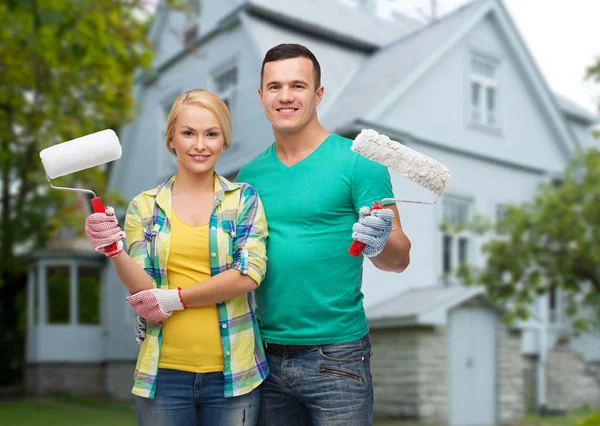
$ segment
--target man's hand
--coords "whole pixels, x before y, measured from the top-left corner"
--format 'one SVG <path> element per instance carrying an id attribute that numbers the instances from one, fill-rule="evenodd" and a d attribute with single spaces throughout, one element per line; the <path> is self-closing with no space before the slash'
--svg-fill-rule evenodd
<path id="1" fill-rule="evenodd" d="M 106 207 L 105 213 L 93 213 L 86 218 L 85 225 L 86 236 L 93 247 L 96 251 L 110 258 L 116 256 L 122 252 L 123 248 L 123 243 L 121 240 L 126 236 L 119 226 L 112 207 Z M 116 242 L 117 250 L 109 250 L 109 247 Z"/>
<path id="2" fill-rule="evenodd" d="M 353 226 L 353 231 L 352 238 L 366 244 L 362 254 L 370 258 L 379 255 L 383 250 L 392 230 L 392 221 L 396 215 L 392 210 L 385 208 L 371 211 L 370 207 L 365 206 L 360 209 L 358 221 Z"/>
<path id="3" fill-rule="evenodd" d="M 126 298 L 127 301 L 140 316 L 148 321 L 155 323 L 160 323 L 170 317 L 173 311 L 186 309 L 180 297 L 180 289 L 167 290 L 159 289 L 144 290 Z"/>

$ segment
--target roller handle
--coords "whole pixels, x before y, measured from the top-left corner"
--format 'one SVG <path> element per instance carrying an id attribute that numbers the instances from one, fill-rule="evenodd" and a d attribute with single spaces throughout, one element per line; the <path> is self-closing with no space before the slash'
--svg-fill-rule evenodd
<path id="1" fill-rule="evenodd" d="M 357 257 L 361 254 L 363 250 L 366 245 L 365 243 L 358 241 L 355 240 L 352 244 L 348 252 L 352 255 L 352 256 Z M 384 208 L 383 204 L 379 203 L 378 201 L 374 202 L 370 210 L 370 211 L 382 209 Z"/>
<path id="2" fill-rule="evenodd" d="M 91 198 L 91 203 L 94 213 L 104 213 L 105 211 L 105 207 L 101 198 L 102 197 L 96 197 L 92 199 Z M 109 251 L 116 251 L 117 249 L 117 243 L 112 243 L 111 245 L 107 247 L 108 252 Z"/>

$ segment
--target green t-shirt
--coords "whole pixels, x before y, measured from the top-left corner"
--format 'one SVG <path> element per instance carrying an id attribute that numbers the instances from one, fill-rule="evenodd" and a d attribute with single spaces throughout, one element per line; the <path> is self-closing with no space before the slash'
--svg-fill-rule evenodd
<path id="1" fill-rule="evenodd" d="M 277 157 L 274 144 L 241 168 L 237 181 L 249 183 L 256 189 L 264 205 L 269 231 L 267 246 L 267 272 L 264 280 L 255 292 L 258 318 L 262 336 L 267 343 L 312 345 L 340 343 L 360 339 L 369 329 L 363 306 L 363 295 L 361 291 L 363 256 L 353 257 L 347 252 L 353 241 L 351 234 L 359 209 L 393 195 L 389 174 L 386 168 L 351 151 L 352 140 L 332 134 L 306 158 L 290 167 L 283 164 Z"/>

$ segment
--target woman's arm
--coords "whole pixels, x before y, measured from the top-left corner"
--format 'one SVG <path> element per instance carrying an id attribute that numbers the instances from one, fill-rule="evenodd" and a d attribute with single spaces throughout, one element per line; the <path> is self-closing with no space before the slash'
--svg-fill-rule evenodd
<path id="1" fill-rule="evenodd" d="M 152 280 L 143 268 L 136 263 L 128 254 L 123 251 L 116 256 L 111 258 L 114 267 L 119 278 L 130 294 L 134 294 L 144 290 L 150 289 L 154 288 Z"/>
<path id="2" fill-rule="evenodd" d="M 211 305 L 231 299 L 254 290 L 258 287 L 257 283 L 247 275 L 242 275 L 238 270 L 230 269 L 207 280 L 189 287 L 181 289 L 181 299 L 186 308 Z"/>
<path id="3" fill-rule="evenodd" d="M 155 288 L 153 277 L 154 272 L 151 260 L 148 256 L 147 243 L 145 236 L 137 199 L 135 199 L 130 202 L 125 216 L 124 229 L 126 237 L 127 249 L 127 253 L 122 252 L 111 259 L 118 276 L 130 294 L 134 294 L 144 290 Z"/>
<path id="4" fill-rule="evenodd" d="M 228 300 L 247 293 L 257 288 L 264 278 L 266 270 L 266 242 L 268 234 L 268 229 L 263 207 L 256 191 L 251 186 L 245 186 L 238 211 L 236 234 L 233 240 L 233 261 L 230 269 L 192 286 L 180 290 L 176 289 L 169 290 L 153 289 L 145 291 L 128 298 L 128 301 L 141 316 L 154 322 L 160 322 L 168 318 L 173 310 L 181 310 L 185 308 L 210 305 Z"/>

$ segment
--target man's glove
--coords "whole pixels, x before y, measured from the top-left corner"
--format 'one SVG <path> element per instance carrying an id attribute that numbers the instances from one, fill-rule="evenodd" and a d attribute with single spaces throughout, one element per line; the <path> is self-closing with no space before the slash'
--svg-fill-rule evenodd
<path id="1" fill-rule="evenodd" d="M 146 321 L 145 319 L 138 315 L 136 318 L 136 322 L 134 328 L 135 340 L 137 344 L 141 347 L 144 340 L 145 340 L 146 334 Z"/>
<path id="2" fill-rule="evenodd" d="M 181 289 L 166 290 L 162 289 L 154 289 L 144 290 L 126 298 L 126 300 L 141 317 L 148 321 L 155 323 L 160 323 L 170 317 L 173 311 L 185 309 L 180 293 Z"/>
<path id="3" fill-rule="evenodd" d="M 392 221 L 395 216 L 394 211 L 385 208 L 371 211 L 370 207 L 365 206 L 360 209 L 358 221 L 353 226 L 353 231 L 352 238 L 366 244 L 363 253 L 367 258 L 375 257 L 381 253 L 390 235 L 392 228 Z"/>
<path id="4" fill-rule="evenodd" d="M 86 218 L 85 225 L 85 230 L 88 240 L 96 251 L 110 258 L 115 256 L 122 252 L 123 248 L 123 244 L 122 239 L 125 238 L 125 234 L 119 226 L 112 207 L 106 207 L 105 213 L 93 213 Z M 113 243 L 116 243 L 116 250 L 109 249 Z"/>

